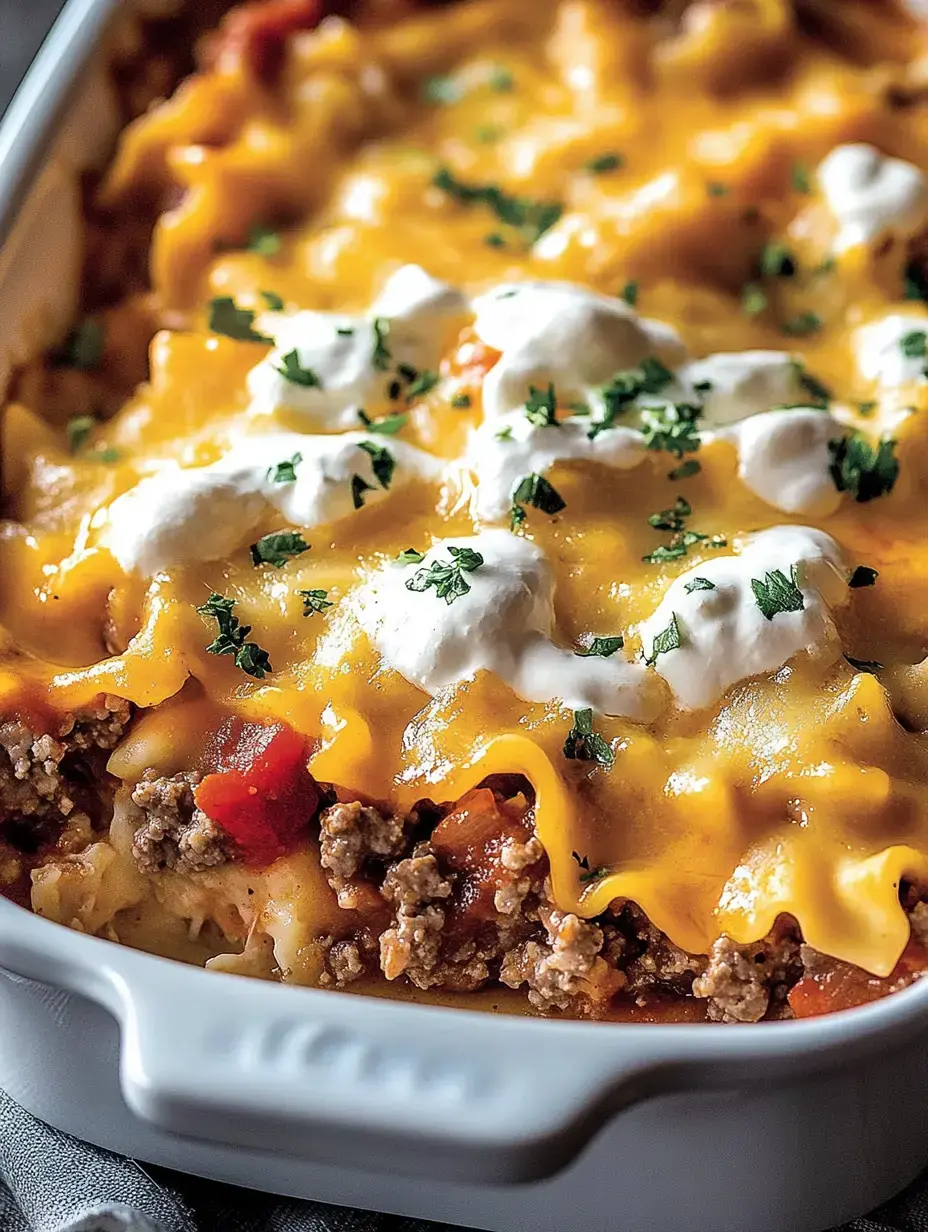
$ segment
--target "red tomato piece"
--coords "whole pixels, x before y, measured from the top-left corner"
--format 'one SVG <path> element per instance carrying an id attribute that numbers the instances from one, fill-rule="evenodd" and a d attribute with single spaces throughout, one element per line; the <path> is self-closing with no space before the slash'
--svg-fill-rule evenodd
<path id="1" fill-rule="evenodd" d="M 796 1018 L 814 1017 L 878 1000 L 909 985 L 928 969 L 928 951 L 916 940 L 910 939 L 897 964 L 888 977 L 877 977 L 856 966 L 835 959 L 824 961 L 820 970 L 816 969 L 804 975 L 789 993 L 788 1000 Z"/>
<path id="2" fill-rule="evenodd" d="M 217 769 L 202 780 L 195 791 L 196 804 L 211 818 L 223 827 L 235 842 L 245 863 L 264 866 L 286 853 L 302 835 L 319 808 L 320 790 L 306 767 L 311 749 L 306 739 L 284 724 L 261 725 L 236 719 L 226 723 L 218 735 L 215 753 Z"/>
<path id="3" fill-rule="evenodd" d="M 284 63 L 287 38 L 295 32 L 314 28 L 326 13 L 325 0 L 257 0 L 233 9 L 224 20 L 217 33 L 207 46 L 207 62 L 212 65 L 225 61 L 240 59 L 258 79 L 271 85 L 279 75 Z"/>

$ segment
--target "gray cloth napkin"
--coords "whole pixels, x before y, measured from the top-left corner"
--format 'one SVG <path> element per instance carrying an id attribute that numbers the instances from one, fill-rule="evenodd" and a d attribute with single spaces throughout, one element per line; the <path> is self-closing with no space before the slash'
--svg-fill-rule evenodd
<path id="1" fill-rule="evenodd" d="M 139 1164 L 81 1142 L 36 1120 L 0 1091 L 0 1232 L 444 1232 L 455 1232 L 448 1226 L 264 1195 Z M 928 1173 L 904 1193 L 867 1218 L 855 1221 L 840 1232 L 928 1232 Z"/>

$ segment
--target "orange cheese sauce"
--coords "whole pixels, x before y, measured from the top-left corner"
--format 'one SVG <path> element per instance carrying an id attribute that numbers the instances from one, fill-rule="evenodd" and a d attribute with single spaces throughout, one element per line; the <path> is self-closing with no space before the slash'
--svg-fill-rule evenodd
<path id="1" fill-rule="evenodd" d="M 17 460 L 0 539 L 0 693 L 7 711 L 31 697 L 57 710 L 79 709 L 103 691 L 128 698 L 143 711 L 110 766 L 131 783 L 148 767 L 169 775 L 187 766 L 223 713 L 285 720 L 316 743 L 310 770 L 321 781 L 408 807 L 421 797 L 450 801 L 492 773 L 523 773 L 536 790 L 536 828 L 550 858 L 555 899 L 561 908 L 594 917 L 616 898 L 634 900 L 677 945 L 700 954 L 724 931 L 741 943 L 763 938 L 781 912 L 795 916 L 811 946 L 882 976 L 892 969 L 909 935 L 897 894 L 901 876 L 928 883 L 928 740 L 896 713 L 928 714 L 928 685 L 917 666 L 928 651 L 927 385 L 882 398 L 858 375 L 850 340 L 857 326 L 893 311 L 928 314 L 904 295 L 904 271 L 915 255 L 902 241 L 830 257 L 835 226 L 815 186 L 814 169 L 837 144 L 865 141 L 928 172 L 928 102 L 901 102 L 928 37 L 891 4 L 823 3 L 821 21 L 801 23 L 785 0 L 695 5 L 705 16 L 688 24 L 642 18 L 608 0 L 467 0 L 391 22 L 334 19 L 290 39 L 280 80 L 270 88 L 233 62 L 197 76 L 125 133 L 102 193 L 107 206 L 129 211 L 137 193 L 174 192 L 153 233 L 151 277 L 165 329 L 150 344 L 151 377 L 76 457 L 35 405 L 6 409 L 4 451 Z M 561 279 L 617 296 L 634 283 L 640 313 L 673 324 L 694 356 L 749 349 L 791 350 L 847 407 L 855 426 L 878 435 L 901 407 L 913 410 L 893 428 L 900 473 L 891 493 L 814 522 L 880 577 L 835 614 L 844 651 L 884 665 L 876 675 L 801 655 L 777 672 L 740 682 L 706 711 L 680 712 L 668 701 L 654 725 L 596 716 L 596 727 L 616 754 L 611 768 L 562 756 L 572 717 L 563 706 L 526 702 L 488 672 L 431 698 L 384 664 L 341 601 L 374 568 L 408 547 L 474 533 L 470 512 L 448 485 L 419 483 L 306 536 L 312 548 L 280 569 L 253 567 L 247 543 L 225 560 L 170 569 L 150 581 L 126 575 L 97 538 L 109 503 L 164 461 L 208 465 L 231 442 L 247 406 L 246 375 L 267 349 L 210 332 L 206 304 L 219 295 L 259 312 L 265 290 L 294 308 L 363 311 L 392 272 L 409 261 L 473 295 L 508 279 Z M 790 522 L 814 524 L 773 510 L 739 482 L 734 447 L 720 440 L 699 449 L 700 473 L 679 482 L 667 477 L 678 460 L 656 451 L 631 473 L 587 463 L 560 463 L 548 474 L 567 507 L 552 518 L 532 509 L 522 532 L 545 552 L 555 572 L 557 639 L 567 647 L 589 632 L 625 634 L 627 656 L 647 654 L 635 632 L 676 575 L 718 554 L 698 543 L 680 560 L 657 565 L 641 559 L 667 539 L 647 519 L 685 494 L 696 530 L 727 538 Z M 400 439 L 451 460 L 482 417 L 481 384 L 487 364 L 468 335 L 447 339 L 438 387 L 412 405 Z M 213 591 L 232 598 L 275 669 L 258 681 L 206 650 L 215 630 L 195 610 Z M 560 206 L 561 216 L 534 245 L 482 203 L 458 203 L 433 182 L 443 166 L 461 181 Z M 789 279 L 759 275 L 760 252 L 773 240 L 787 245 L 799 268 Z M 325 588 L 333 607 L 305 619 L 298 590 Z M 328 908 L 305 901 L 307 936 L 326 929 Z M 271 228 L 281 241 L 263 254 L 247 244 L 254 227 Z M 805 312 L 819 323 L 806 337 L 783 330 Z M 608 873 L 584 883 L 574 852 Z M 746 285 L 762 288 L 765 307 L 745 312 Z M 287 527 L 276 514 L 254 536 Z"/>

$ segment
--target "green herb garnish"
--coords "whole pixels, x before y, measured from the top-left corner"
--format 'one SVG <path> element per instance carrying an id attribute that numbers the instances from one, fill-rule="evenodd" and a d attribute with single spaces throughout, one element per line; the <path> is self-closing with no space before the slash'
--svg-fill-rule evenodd
<path id="1" fill-rule="evenodd" d="M 568 733 L 563 749 L 564 758 L 575 760 L 594 761 L 608 769 L 614 764 L 615 755 L 609 743 L 593 729 L 593 713 L 591 708 L 573 712 L 573 725 Z"/>
<path id="2" fill-rule="evenodd" d="M 103 326 L 99 321 L 88 317 L 83 320 L 69 333 L 61 350 L 54 355 L 54 360 L 58 363 L 84 371 L 92 371 L 99 367 L 102 360 L 105 346 L 105 336 Z"/>
<path id="3" fill-rule="evenodd" d="M 624 637 L 620 635 L 612 636 L 592 636 L 588 642 L 581 643 L 574 651 L 575 655 L 582 657 L 599 657 L 608 658 L 624 647 Z"/>
<path id="4" fill-rule="evenodd" d="M 700 576 L 697 576 L 683 586 L 686 593 L 691 593 L 701 591 L 713 590 L 716 589 L 715 584 L 708 579 Z"/>
<path id="5" fill-rule="evenodd" d="M 247 674 L 260 680 L 273 671 L 267 652 L 256 644 L 245 641 L 253 626 L 241 624 L 233 612 L 235 600 L 212 593 L 206 603 L 196 608 L 199 614 L 216 620 L 218 628 L 216 639 L 206 648 L 207 653 L 218 655 L 232 655 L 236 665 Z"/>
<path id="6" fill-rule="evenodd" d="M 763 277 L 788 278 L 794 276 L 797 269 L 796 260 L 787 247 L 780 241 L 769 241 L 762 250 L 760 260 L 760 271 Z"/>
<path id="7" fill-rule="evenodd" d="M 407 387 L 406 396 L 409 400 L 426 395 L 439 384 L 439 373 L 429 370 L 423 370 L 416 375 Z"/>
<path id="8" fill-rule="evenodd" d="M 255 567 L 265 563 L 280 569 L 292 558 L 309 550 L 310 546 L 298 532 L 273 532 L 264 536 L 250 546 L 251 559 Z"/>
<path id="9" fill-rule="evenodd" d="M 781 327 L 782 332 L 790 336 L 802 337 L 811 335 L 819 330 L 823 323 L 821 319 L 815 312 L 805 311 L 789 321 L 783 323 Z"/>
<path id="10" fill-rule="evenodd" d="M 72 418 L 67 422 L 66 433 L 69 453 L 73 455 L 80 452 L 92 434 L 96 425 L 96 420 L 91 416 L 85 415 Z"/>
<path id="11" fill-rule="evenodd" d="M 275 292 L 264 290 L 259 290 L 259 295 L 265 300 L 268 310 L 276 312 L 282 311 L 285 305 L 283 298 Z"/>
<path id="12" fill-rule="evenodd" d="M 791 177 L 792 185 L 795 191 L 804 194 L 808 194 L 812 192 L 809 172 L 803 163 L 798 161 L 793 163 Z"/>
<path id="13" fill-rule="evenodd" d="M 392 436 L 397 434 L 408 423 L 408 414 L 396 412 L 388 414 L 376 420 L 370 418 L 362 408 L 357 411 L 360 421 L 368 432 L 376 434 Z"/>
<path id="14" fill-rule="evenodd" d="M 634 280 L 627 281 L 618 296 L 627 304 L 632 307 L 636 307 L 639 296 L 639 283 Z"/>
<path id="15" fill-rule="evenodd" d="M 697 451 L 701 443 L 698 431 L 698 421 L 702 413 L 702 407 L 685 403 L 675 403 L 662 407 L 645 408 L 641 415 L 641 429 L 647 449 L 668 452 L 680 460 L 685 453 Z"/>
<path id="16" fill-rule="evenodd" d="M 303 367 L 300 361 L 298 351 L 294 349 L 282 356 L 281 365 L 274 369 L 289 382 L 305 388 L 322 388 L 322 382 L 316 373 L 311 369 Z"/>
<path id="17" fill-rule="evenodd" d="M 247 249 L 265 257 L 269 257 L 278 254 L 281 248 L 281 238 L 277 232 L 264 226 L 257 225 L 252 228 L 248 238 Z"/>
<path id="18" fill-rule="evenodd" d="M 894 454 L 896 440 L 890 437 L 882 437 L 875 446 L 863 433 L 856 432 L 851 435 L 829 442 L 828 448 L 831 459 L 829 470 L 838 491 L 849 491 L 857 502 L 864 503 L 888 494 L 894 486 L 899 474 L 899 463 Z"/>
<path id="19" fill-rule="evenodd" d="M 377 490 L 361 476 L 358 474 L 352 474 L 350 481 L 350 488 L 353 506 L 355 510 L 362 508 L 365 502 L 365 493 Z"/>
<path id="20" fill-rule="evenodd" d="M 679 466 L 671 470 L 667 475 L 668 479 L 675 480 L 679 480 L 691 477 L 701 471 L 701 463 L 695 459 L 688 459 Z"/>
<path id="21" fill-rule="evenodd" d="M 805 605 L 804 597 L 798 586 L 797 568 L 794 564 L 789 578 L 779 569 L 766 573 L 763 580 L 751 579 L 751 586 L 757 605 L 766 619 L 770 621 L 778 614 L 803 610 Z"/>
<path id="22" fill-rule="evenodd" d="M 472 401 L 470 395 L 466 393 L 458 393 L 452 396 L 450 404 L 453 409 L 466 409 L 470 408 Z"/>
<path id="23" fill-rule="evenodd" d="M 589 439 L 594 439 L 602 432 L 615 426 L 616 419 L 630 407 L 638 397 L 645 394 L 656 395 L 673 381 L 673 374 L 657 357 L 649 356 L 644 358 L 637 368 L 619 371 L 601 391 L 604 407 L 602 418 L 593 423 L 588 432 Z"/>
<path id="24" fill-rule="evenodd" d="M 541 475 L 534 473 L 524 477 L 514 489 L 510 517 L 510 525 L 512 530 L 516 529 L 524 522 L 527 515 L 522 505 L 528 504 L 549 515 L 553 515 L 566 508 L 566 503 L 554 487 Z"/>
<path id="25" fill-rule="evenodd" d="M 405 583 L 407 589 L 414 592 L 423 592 L 432 587 L 436 590 L 436 597 L 444 599 L 449 605 L 457 599 L 470 592 L 471 588 L 464 575 L 480 568 L 484 563 L 483 555 L 471 549 L 451 546 L 447 549 L 452 558 L 451 562 L 434 561 L 428 568 L 421 569 Z"/>
<path id="26" fill-rule="evenodd" d="M 741 297 L 741 308 L 743 313 L 748 316 L 757 316 L 768 308 L 768 298 L 762 287 L 756 283 L 748 283 L 742 288 Z"/>
<path id="27" fill-rule="evenodd" d="M 398 555 L 396 559 L 400 563 L 407 565 L 421 563 L 426 554 L 413 548 L 407 548 Z"/>
<path id="28" fill-rule="evenodd" d="M 928 358 L 928 334 L 924 331 L 911 331 L 900 339 L 900 348 L 903 355 L 908 358 Z"/>
<path id="29" fill-rule="evenodd" d="M 254 342 L 271 345 L 274 340 L 254 330 L 255 311 L 240 308 L 231 296 L 220 296 L 209 301 L 208 310 L 208 326 L 211 331 L 238 341 Z"/>
<path id="30" fill-rule="evenodd" d="M 383 317 L 377 317 L 373 319 L 374 346 L 372 360 L 373 366 L 380 371 L 388 371 L 392 361 L 392 355 L 387 345 L 387 340 L 390 330 L 390 321 Z"/>
<path id="31" fill-rule="evenodd" d="M 560 219 L 563 210 L 561 203 L 517 197 L 507 193 L 495 184 L 474 185 L 458 180 L 447 167 L 443 167 L 434 175 L 433 184 L 461 204 L 483 204 L 490 208 L 500 222 L 517 230 L 528 245 L 533 244 Z"/>
<path id="32" fill-rule="evenodd" d="M 530 423 L 537 427 L 552 426 L 559 426 L 556 415 L 557 403 L 554 384 L 549 382 L 547 389 L 539 389 L 530 385 L 528 398 L 525 403 L 525 414 Z"/>
<path id="33" fill-rule="evenodd" d="M 593 174 L 601 174 L 614 171 L 624 166 L 625 158 L 617 152 L 609 152 L 593 158 L 588 161 L 583 165 L 583 169 Z"/>
<path id="34" fill-rule="evenodd" d="M 659 530 L 672 531 L 676 532 L 684 529 L 686 518 L 690 516 L 692 512 L 690 504 L 682 496 L 678 496 L 674 506 L 649 516 L 648 521 L 652 528 Z"/>
<path id="35" fill-rule="evenodd" d="M 302 454 L 297 451 L 289 460 L 280 462 L 270 468 L 267 473 L 267 478 L 273 483 L 290 483 L 296 481 L 296 469 L 302 461 Z"/>
<path id="36" fill-rule="evenodd" d="M 676 613 L 672 613 L 670 622 L 666 628 L 657 634 L 653 640 L 651 654 L 645 658 L 646 664 L 653 666 L 660 655 L 678 649 L 682 646 L 682 641 Z"/>
<path id="37" fill-rule="evenodd" d="M 308 617 L 320 613 L 333 606 L 332 602 L 328 600 L 328 591 L 322 589 L 296 590 L 296 592 L 303 599 L 303 616 Z"/>

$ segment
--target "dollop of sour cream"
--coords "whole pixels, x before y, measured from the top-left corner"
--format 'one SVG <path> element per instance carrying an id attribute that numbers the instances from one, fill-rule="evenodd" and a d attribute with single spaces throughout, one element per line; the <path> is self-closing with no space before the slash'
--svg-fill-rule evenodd
<path id="1" fill-rule="evenodd" d="M 388 388 L 402 371 L 418 373 L 437 368 L 444 338 L 454 321 L 467 319 L 468 303 L 458 290 L 429 276 L 420 266 L 406 265 L 391 276 L 366 315 L 350 315 L 313 311 L 263 313 L 256 322 L 259 330 L 274 340 L 275 347 L 248 375 L 252 415 L 263 416 L 285 409 L 306 415 L 318 428 L 338 429 L 357 426 L 359 409 L 377 407 L 389 401 Z M 294 380 L 286 376 L 288 362 L 293 369 L 305 374 Z"/>
<path id="2" fill-rule="evenodd" d="M 530 387 L 543 388 L 553 382 L 560 405 L 582 402 L 598 415 L 604 407 L 601 389 L 618 371 L 634 367 L 650 356 L 670 366 L 682 360 L 686 351 L 680 338 L 670 325 L 640 317 L 624 302 L 570 283 L 530 281 L 500 285 L 473 301 L 474 329 L 481 341 L 502 354 L 486 376 L 483 388 L 484 417 L 493 420 L 524 406 Z"/>
<path id="3" fill-rule="evenodd" d="M 824 532 L 803 526 L 778 526 L 746 538 L 739 554 L 712 558 L 675 578 L 655 611 L 639 628 L 644 653 L 669 685 L 681 709 L 696 710 L 716 703 L 735 682 L 778 669 L 801 651 L 836 658 L 841 648 L 830 611 L 847 601 L 849 571 L 838 542 Z M 801 595 L 801 608 L 793 593 L 780 611 L 767 618 L 753 585 L 768 586 L 775 571 Z M 674 626 L 679 644 L 658 654 L 661 635 Z"/>
<path id="4" fill-rule="evenodd" d="M 470 508 L 479 521 L 487 523 L 508 518 L 516 489 L 524 478 L 533 474 L 544 475 L 557 463 L 568 461 L 592 461 L 621 470 L 630 469 L 639 464 L 647 452 L 641 433 L 631 428 L 619 426 L 590 438 L 590 420 L 586 418 L 564 419 L 553 425 L 535 425 L 521 412 L 513 412 L 496 419 L 486 421 L 471 434 L 463 462 L 464 469 L 478 479 Z"/>
<path id="5" fill-rule="evenodd" d="M 916 383 L 924 383 L 928 374 L 928 361 L 918 346 L 905 345 L 905 340 L 920 334 L 928 338 L 928 317 L 907 313 L 889 315 L 861 327 L 855 331 L 853 345 L 859 370 L 864 379 L 875 382 L 880 388 L 888 390 Z"/>
<path id="6" fill-rule="evenodd" d="M 579 655 L 554 641 L 553 575 L 543 552 L 531 542 L 501 529 L 489 529 L 475 536 L 435 542 L 420 563 L 405 565 L 391 561 L 369 576 L 352 597 L 357 620 L 382 656 L 383 664 L 432 696 L 485 670 L 503 679 L 523 700 L 562 704 L 574 710 L 588 709 L 645 722 L 655 717 L 661 705 L 661 688 L 644 666 L 630 662 L 621 651 L 608 658 Z M 452 565 L 451 547 L 478 552 L 483 563 L 462 575 L 469 588 L 448 604 L 433 587 L 412 591 L 408 584 L 434 567 Z"/>
<path id="7" fill-rule="evenodd" d="M 807 395 L 802 383 L 802 366 L 796 357 L 785 351 L 749 350 L 741 352 L 717 353 L 683 364 L 677 377 L 701 404 L 703 413 L 702 422 L 709 427 L 722 427 L 782 405 L 790 406 L 802 403 Z"/>
<path id="8" fill-rule="evenodd" d="M 890 234 L 907 240 L 928 225 L 928 180 L 918 167 L 906 161 L 886 156 L 872 145 L 857 143 L 841 145 L 832 150 L 818 167 L 818 181 L 824 200 L 839 226 L 833 249 L 838 254 L 856 246 L 870 244 Z"/>
<path id="9" fill-rule="evenodd" d="M 439 463 L 428 454 L 402 442 L 356 431 L 337 435 L 307 435 L 284 433 L 246 438 L 211 466 L 185 469 L 172 466 L 145 478 L 113 502 L 100 538 L 126 572 L 151 576 L 169 567 L 224 558 L 239 548 L 250 531 L 273 508 L 292 525 L 306 530 L 350 516 L 360 504 L 376 504 L 414 479 L 434 480 L 439 474 Z M 367 486 L 356 492 L 353 482 L 355 476 Z"/>

